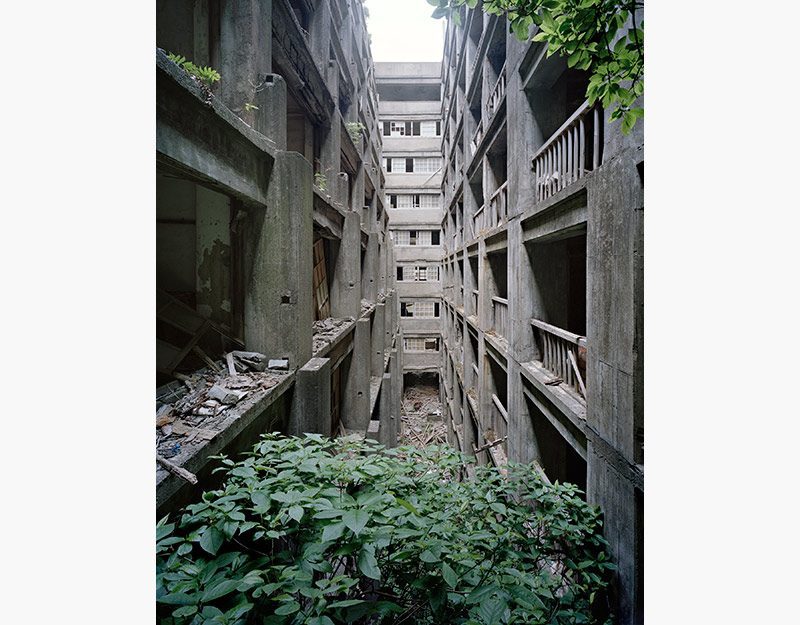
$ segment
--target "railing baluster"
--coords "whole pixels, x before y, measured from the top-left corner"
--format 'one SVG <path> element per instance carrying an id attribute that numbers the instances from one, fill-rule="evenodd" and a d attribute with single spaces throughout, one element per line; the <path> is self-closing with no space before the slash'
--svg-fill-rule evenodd
<path id="1" fill-rule="evenodd" d="M 573 173 L 574 175 L 573 150 L 573 138 L 574 128 L 569 128 L 567 135 L 568 157 L 568 164 L 567 168 L 568 172 L 568 182 L 571 183 L 574 181 Z"/>
<path id="2" fill-rule="evenodd" d="M 579 124 L 580 129 L 579 136 L 580 147 L 579 150 L 579 177 L 583 177 L 584 173 L 585 161 L 585 133 L 586 133 L 584 121 L 581 117 Z"/>
<path id="3" fill-rule="evenodd" d="M 599 134 L 600 130 L 599 123 L 599 116 L 598 109 L 596 106 L 593 110 L 594 128 L 593 157 L 593 171 L 597 169 L 599 165 Z"/>

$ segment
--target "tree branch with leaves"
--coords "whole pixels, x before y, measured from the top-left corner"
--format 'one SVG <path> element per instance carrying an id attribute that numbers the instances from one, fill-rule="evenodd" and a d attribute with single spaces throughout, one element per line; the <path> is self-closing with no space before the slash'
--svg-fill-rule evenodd
<path id="1" fill-rule="evenodd" d="M 533 24 L 538 28 L 531 40 L 547 44 L 547 57 L 557 53 L 566 58 L 569 67 L 590 72 L 590 77 L 586 95 L 590 105 L 598 101 L 607 109 L 613 106 L 609 121 L 622 119 L 622 132 L 627 135 L 637 119 L 644 116 L 643 108 L 633 106 L 644 91 L 644 23 L 642 17 L 644 4 L 635 0 L 484 0 L 481 8 L 485 13 L 508 17 L 510 31 L 521 41 L 528 41 Z M 435 9 L 431 17 L 437 18 L 448 17 L 458 26 L 462 25 L 461 7 L 466 6 L 474 10 L 479 0 L 427 0 Z"/>

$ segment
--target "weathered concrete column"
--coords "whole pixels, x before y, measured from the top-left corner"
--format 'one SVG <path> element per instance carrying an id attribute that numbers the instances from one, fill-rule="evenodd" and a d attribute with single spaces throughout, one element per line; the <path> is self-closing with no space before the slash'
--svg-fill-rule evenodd
<path id="1" fill-rule="evenodd" d="M 396 448 L 401 424 L 401 407 L 403 388 L 403 372 L 399 352 L 395 346 L 391 351 L 389 371 L 391 378 L 391 412 L 393 420 L 392 442 L 392 446 Z"/>
<path id="2" fill-rule="evenodd" d="M 219 71 L 221 78 L 215 90 L 217 95 L 228 108 L 247 123 L 254 127 L 256 109 L 247 110 L 246 103 L 254 104 L 257 85 L 262 83 L 266 74 L 272 73 L 272 3 L 255 0 L 226 0 L 221 3 L 220 14 Z"/>
<path id="3" fill-rule="evenodd" d="M 288 358 L 290 369 L 301 366 L 312 357 L 313 295 L 312 289 L 313 195 L 311 166 L 300 154 L 287 152 L 277 152 L 267 194 L 267 207 L 249 209 L 243 232 L 245 252 L 244 309 L 245 341 L 248 349 L 263 353 L 270 358 Z"/>
<path id="4" fill-rule="evenodd" d="M 197 184 L 195 188 L 196 226 L 195 255 L 196 277 L 197 311 L 202 315 L 218 323 L 231 327 L 231 289 L 232 285 L 231 270 L 230 201 L 228 197 L 210 190 Z"/>
<path id="5" fill-rule="evenodd" d="M 370 376 L 382 376 L 384 369 L 385 327 L 385 303 L 378 303 L 375 307 L 373 317 L 371 339 L 371 348 L 370 371 Z"/>
<path id="6" fill-rule="evenodd" d="M 261 82 L 256 87 L 253 102 L 258 108 L 255 112 L 253 127 L 273 141 L 279 150 L 286 150 L 287 144 L 286 116 L 287 110 L 287 89 L 285 80 L 279 74 L 266 74 Z"/>
<path id="7" fill-rule="evenodd" d="M 362 288 L 361 297 L 371 302 L 377 301 L 378 287 L 378 269 L 379 247 L 378 233 L 374 231 L 369 232 L 364 262 L 364 270 L 362 276 Z"/>
<path id="8" fill-rule="evenodd" d="M 288 428 L 291 435 L 301 436 L 305 433 L 317 433 L 326 436 L 331 436 L 331 408 L 330 403 L 331 387 L 331 363 L 329 358 L 312 358 L 296 372 L 295 385 Z"/>
<path id="9" fill-rule="evenodd" d="M 395 419 L 392 413 L 392 377 L 390 373 L 385 373 L 382 378 L 382 381 L 379 400 L 379 433 L 378 440 L 380 444 L 389 447 L 396 447 L 396 430 Z"/>
<path id="10" fill-rule="evenodd" d="M 364 318 L 356 321 L 353 338 L 353 349 L 349 373 L 345 385 L 342 407 L 342 421 L 346 429 L 366 430 L 370 417 L 369 412 L 370 390 L 370 319 Z"/>
<path id="11" fill-rule="evenodd" d="M 361 235 L 359 215 L 355 212 L 349 210 L 344 216 L 341 241 L 333 270 L 330 295 L 331 307 L 331 313 L 333 317 L 349 317 L 358 318 L 360 314 L 361 266 L 360 253 L 361 249 L 360 240 Z"/>
<path id="12" fill-rule="evenodd" d="M 392 345 L 392 339 L 395 326 L 393 323 L 395 317 L 394 312 L 396 304 L 395 293 L 387 293 L 384 310 L 384 349 L 390 349 Z"/>

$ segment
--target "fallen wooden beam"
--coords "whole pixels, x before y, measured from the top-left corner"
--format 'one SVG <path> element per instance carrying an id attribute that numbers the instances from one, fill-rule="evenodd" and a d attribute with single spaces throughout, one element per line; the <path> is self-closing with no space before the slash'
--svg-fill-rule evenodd
<path id="1" fill-rule="evenodd" d="M 490 443 L 484 445 L 479 448 L 475 448 L 474 443 L 473 444 L 473 448 L 476 454 L 506 441 L 508 437 L 506 436 L 496 440 Z"/>
<path id="2" fill-rule="evenodd" d="M 167 470 L 172 473 L 194 485 L 198 482 L 196 475 L 183 468 L 176 465 L 157 453 L 156 458 L 158 463 Z"/>

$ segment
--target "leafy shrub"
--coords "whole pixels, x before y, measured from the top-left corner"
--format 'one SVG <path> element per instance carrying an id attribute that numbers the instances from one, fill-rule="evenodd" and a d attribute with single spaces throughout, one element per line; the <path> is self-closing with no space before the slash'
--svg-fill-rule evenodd
<path id="1" fill-rule="evenodd" d="M 347 129 L 350 136 L 355 146 L 359 145 L 361 133 L 366 130 L 366 126 L 359 122 L 351 122 L 346 124 Z"/>
<path id="2" fill-rule="evenodd" d="M 580 500 L 576 486 L 544 483 L 530 466 L 509 465 L 507 479 L 494 468 L 476 467 L 474 479 L 455 481 L 464 459 L 448 445 L 419 451 L 406 448 L 385 450 L 369 442 L 308 435 L 303 439 L 266 434 L 241 463 L 219 455 L 228 478 L 220 490 L 204 493 L 201 502 L 187 506 L 178 524 L 162 518 L 157 527 L 157 612 L 162 625 L 192 623 L 337 625 L 341 623 L 460 623 L 468 625 L 503 623 L 596 623 L 605 616 L 602 609 L 609 570 L 599 511 Z"/>

